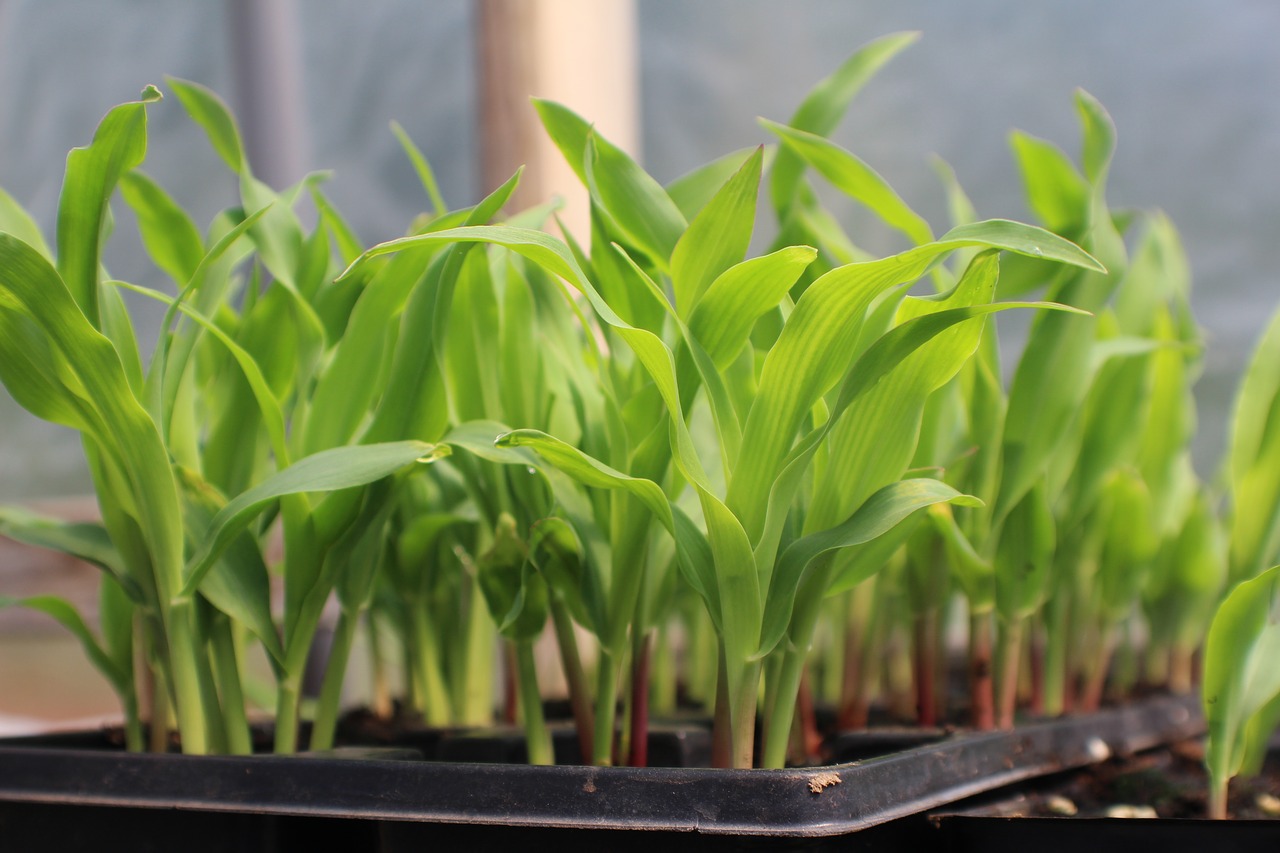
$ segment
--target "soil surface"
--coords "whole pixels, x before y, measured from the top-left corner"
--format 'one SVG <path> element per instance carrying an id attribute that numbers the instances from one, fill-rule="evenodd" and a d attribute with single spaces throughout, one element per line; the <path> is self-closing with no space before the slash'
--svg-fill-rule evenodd
<path id="1" fill-rule="evenodd" d="M 1027 796 L 1017 805 L 999 811 L 1006 813 L 1013 811 L 1030 816 L 1066 816 L 1074 813 L 1083 817 L 1109 817 L 1205 818 L 1207 811 L 1207 782 L 1202 741 L 1187 741 L 1166 749 L 1110 761 L 1073 775 L 1064 783 Z M 1280 819 L 1280 753 L 1273 750 L 1261 775 L 1251 778 L 1238 777 L 1231 781 L 1228 806 L 1229 816 L 1238 819 Z M 1117 807 L 1131 808 L 1117 812 Z"/>

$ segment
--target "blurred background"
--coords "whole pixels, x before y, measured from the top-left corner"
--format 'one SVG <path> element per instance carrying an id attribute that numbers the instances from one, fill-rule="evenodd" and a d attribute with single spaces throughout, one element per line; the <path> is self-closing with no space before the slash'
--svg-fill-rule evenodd
<path id="1" fill-rule="evenodd" d="M 865 42 L 898 29 L 921 30 L 922 39 L 878 74 L 832 137 L 875 167 L 939 231 L 946 229 L 944 199 L 929 162 L 934 153 L 949 161 L 983 217 L 1029 218 L 1006 140 L 1013 127 L 1052 140 L 1076 158 L 1079 140 L 1072 91 L 1081 86 L 1103 101 L 1117 123 L 1119 143 L 1111 181 L 1112 205 L 1163 208 L 1180 228 L 1194 273 L 1194 302 L 1209 348 L 1197 391 L 1201 415 L 1196 466 L 1209 477 L 1217 468 L 1232 396 L 1246 358 L 1280 296 L 1273 270 L 1280 206 L 1275 179 L 1280 158 L 1280 5 L 1266 0 L 1006 0 L 851 2 L 840 0 L 439 0 L 227 0 L 180 4 L 159 0 L 0 0 L 0 184 L 52 234 L 66 151 L 87 143 L 106 110 L 170 75 L 200 82 L 223 94 L 240 117 L 254 171 L 279 188 L 316 169 L 333 172 L 326 190 L 368 244 L 398 236 L 428 203 L 388 124 L 396 119 L 429 157 L 450 206 L 466 206 L 518 162 L 529 162 L 531 194 L 574 191 L 554 155 L 529 135 L 529 93 L 562 100 L 587 117 L 664 182 L 733 149 L 769 141 L 755 117 L 786 121 L 807 91 Z M 76 436 L 26 416 L 8 397 L 0 399 L 0 499 L 84 511 L 73 497 L 91 492 Z M 235 199 L 236 184 L 173 97 L 151 109 L 148 170 L 202 225 Z M 11 685 L 50 675 L 49 665 L 23 647 L 0 643 L 0 712 L 31 713 Z M 105 259 L 113 277 L 163 287 L 142 255 L 122 204 L 116 206 L 117 232 Z M 31 563 L 0 549 L 0 593 L 28 594 L 15 577 L 67 578 L 68 589 L 90 583 L 73 567 Z M 0 630 L 27 635 L 41 621 L 5 615 Z M 873 251 L 902 248 L 871 227 L 860 242 Z M 140 305 L 139 330 L 156 327 L 158 313 Z M 832 199 L 832 206 L 856 225 L 856 212 Z M 87 714 L 114 708 L 104 686 L 105 701 Z"/>

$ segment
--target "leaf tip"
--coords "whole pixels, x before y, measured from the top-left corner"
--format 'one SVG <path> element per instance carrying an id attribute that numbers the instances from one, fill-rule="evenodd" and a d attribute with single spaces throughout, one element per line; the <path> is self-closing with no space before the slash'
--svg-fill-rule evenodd
<path id="1" fill-rule="evenodd" d="M 147 84 L 142 91 L 139 99 L 142 103 L 147 104 L 158 102 L 162 100 L 163 96 L 162 92 L 153 84 Z"/>

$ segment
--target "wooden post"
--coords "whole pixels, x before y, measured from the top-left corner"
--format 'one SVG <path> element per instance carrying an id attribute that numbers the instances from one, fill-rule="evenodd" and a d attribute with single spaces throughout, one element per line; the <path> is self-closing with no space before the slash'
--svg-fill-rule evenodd
<path id="1" fill-rule="evenodd" d="M 515 212 L 558 196 L 565 198 L 564 221 L 584 242 L 589 218 L 585 189 L 543 130 L 529 98 L 538 97 L 559 101 L 584 116 L 606 137 L 633 156 L 639 156 L 637 52 L 635 42 L 635 13 L 633 0 L 478 0 L 476 28 L 480 102 L 481 176 L 483 192 L 489 192 L 508 179 L 521 164 L 527 168 L 510 209 Z"/>

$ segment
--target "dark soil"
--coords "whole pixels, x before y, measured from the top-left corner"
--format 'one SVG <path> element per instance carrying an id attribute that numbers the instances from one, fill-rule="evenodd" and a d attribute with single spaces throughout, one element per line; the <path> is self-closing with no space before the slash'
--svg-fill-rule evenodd
<path id="1" fill-rule="evenodd" d="M 1081 817 L 1118 816 L 1107 811 L 1116 806 L 1152 807 L 1159 818 L 1201 818 L 1206 817 L 1208 782 L 1203 762 L 1204 755 L 1202 742 L 1194 741 L 1177 744 L 1167 749 L 1110 761 L 1073 775 L 1066 783 L 1027 797 L 1015 810 L 1027 816 L 1065 816 L 1073 806 Z M 1280 752 L 1272 752 L 1262 774 L 1252 778 L 1238 777 L 1231 782 L 1228 806 L 1229 816 L 1238 819 L 1280 819 Z"/>

